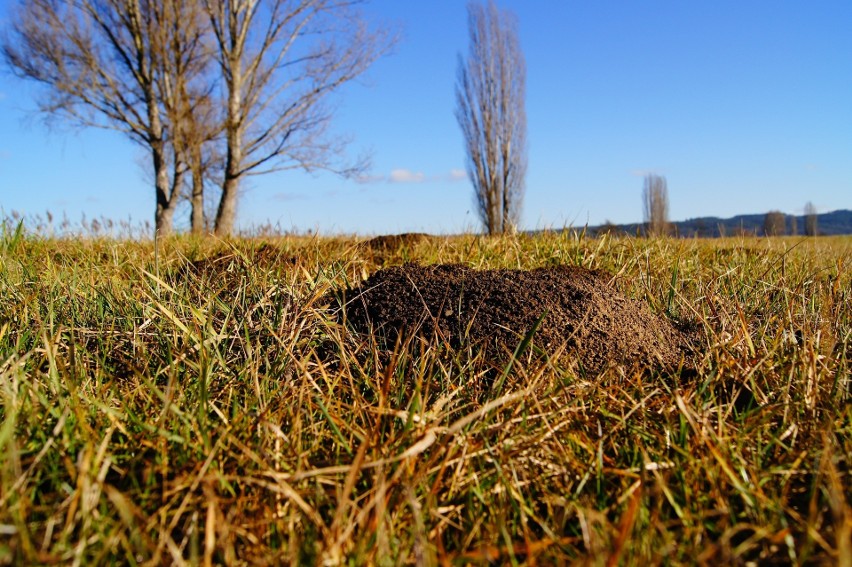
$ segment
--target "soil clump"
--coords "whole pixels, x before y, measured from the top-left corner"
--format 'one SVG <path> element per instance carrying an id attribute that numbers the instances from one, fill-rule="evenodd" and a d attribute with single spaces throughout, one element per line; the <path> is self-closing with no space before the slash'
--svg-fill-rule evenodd
<path id="1" fill-rule="evenodd" d="M 360 285 L 337 293 L 338 304 L 345 306 L 336 313 L 338 320 L 348 322 L 358 334 L 375 332 L 390 349 L 399 335 L 416 334 L 430 339 L 434 337 L 456 349 L 471 345 L 483 348 L 498 361 L 505 361 L 542 317 L 533 339 L 534 345 L 551 354 L 565 344 L 565 355 L 576 360 L 586 372 L 596 374 L 613 364 L 673 371 L 692 366 L 695 331 L 652 312 L 644 302 L 630 299 L 617 291 L 610 273 L 566 266 L 529 270 L 475 270 L 462 265 L 432 265 L 407 264 L 377 271 Z"/>
<path id="2" fill-rule="evenodd" d="M 392 253 L 404 247 L 412 247 L 428 240 L 430 236 L 424 233 L 402 233 L 404 234 L 384 235 L 378 236 L 362 243 L 363 247 L 373 252 L 384 253 Z"/>

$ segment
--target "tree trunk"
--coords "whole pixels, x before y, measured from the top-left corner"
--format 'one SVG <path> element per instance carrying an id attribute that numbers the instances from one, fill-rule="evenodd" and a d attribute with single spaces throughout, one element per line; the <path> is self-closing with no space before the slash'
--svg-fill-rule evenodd
<path id="1" fill-rule="evenodd" d="M 215 235 L 220 236 L 228 236 L 233 233 L 236 216 L 237 201 L 241 174 L 240 170 L 242 159 L 242 146 L 241 125 L 229 126 L 227 155 L 226 160 L 225 175 L 215 223 Z M 240 110 L 234 108 L 238 103 L 232 101 L 232 108 L 237 114 Z"/>
<path id="2" fill-rule="evenodd" d="M 222 190 L 222 194 L 218 208 L 215 226 L 215 234 L 218 236 L 229 236 L 233 233 L 236 215 L 237 196 L 239 184 L 239 179 L 235 177 L 226 177 Z"/>
<path id="3" fill-rule="evenodd" d="M 191 230 L 193 235 L 203 235 L 206 230 L 204 214 L 203 191 L 203 180 L 199 180 L 197 176 L 193 174 L 193 186 L 191 202 Z"/>
<path id="4" fill-rule="evenodd" d="M 191 230 L 193 235 L 201 235 L 206 231 L 204 213 L 203 190 L 204 192 L 204 177 L 200 145 L 194 145 L 191 151 L 192 190 L 191 203 Z"/>
<path id="5" fill-rule="evenodd" d="M 243 78 L 240 56 L 242 55 L 240 51 L 231 54 L 230 69 L 231 75 L 228 87 L 228 116 L 226 130 L 227 150 L 224 181 L 215 223 L 215 235 L 220 236 L 230 236 L 233 232 L 236 215 L 236 210 L 243 156 L 243 113 L 242 100 Z"/>
<path id="6" fill-rule="evenodd" d="M 173 230 L 173 224 L 174 208 L 168 207 L 162 207 L 158 204 L 155 216 L 155 229 L 158 239 L 162 239 L 171 235 Z"/>
<path id="7" fill-rule="evenodd" d="M 174 205 L 176 201 L 174 197 L 172 188 L 170 188 L 166 161 L 163 155 L 162 148 L 157 148 L 155 143 L 152 148 L 152 156 L 155 175 L 156 206 L 155 213 L 155 229 L 157 238 L 162 238 L 171 235 L 173 228 Z"/>

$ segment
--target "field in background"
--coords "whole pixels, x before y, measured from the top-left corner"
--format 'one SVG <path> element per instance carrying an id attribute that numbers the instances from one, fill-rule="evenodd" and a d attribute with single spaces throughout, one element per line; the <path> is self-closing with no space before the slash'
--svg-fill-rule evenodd
<path id="1" fill-rule="evenodd" d="M 538 563 L 641 564 L 852 563 L 851 457 L 852 453 L 852 241 L 850 237 L 698 240 L 590 239 L 567 233 L 492 239 L 472 236 L 421 240 L 380 248 L 341 239 L 284 238 L 225 242 L 182 238 L 161 243 L 99 239 L 52 240 L 4 231 L 0 247 L 0 563 L 236 564 L 429 564 Z M 353 284 L 382 266 L 411 262 L 461 263 L 478 268 L 527 268 L 564 264 L 609 270 L 627 296 L 647 301 L 654 311 L 697 322 L 704 329 L 703 355 L 696 375 L 671 376 L 613 368 L 598 376 L 577 372 L 569 360 L 528 355 L 501 369 L 475 352 L 449 353 L 437 343 L 410 341 L 388 354 L 378 337 L 358 337 L 330 321 L 322 299 L 328 291 Z M 506 380 L 488 381 L 498 371 Z"/>

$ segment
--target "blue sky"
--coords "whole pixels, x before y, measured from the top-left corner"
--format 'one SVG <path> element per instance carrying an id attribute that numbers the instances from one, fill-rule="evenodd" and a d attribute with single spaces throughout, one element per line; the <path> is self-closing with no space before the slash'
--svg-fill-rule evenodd
<path id="1" fill-rule="evenodd" d="M 671 219 L 767 212 L 772 209 L 798 214 L 809 199 L 821 212 L 852 207 L 852 1 L 642 1 L 502 0 L 497 4 L 517 13 L 527 66 L 529 167 L 522 225 L 527 229 L 641 220 L 642 175 L 651 171 L 668 177 Z M 241 227 L 270 222 L 288 230 L 370 234 L 416 231 L 447 233 L 478 228 L 470 185 L 460 174 L 465 164 L 461 137 L 453 113 L 457 54 L 467 49 L 465 0 L 374 0 L 364 9 L 369 18 L 398 26 L 402 38 L 393 54 L 377 63 L 365 79 L 343 91 L 334 132 L 352 137 L 351 153 L 372 152 L 371 181 L 360 183 L 326 174 L 311 175 L 296 171 L 252 178 L 239 202 Z M 47 128 L 33 112 L 35 90 L 4 71 L 0 75 L 0 206 L 6 212 L 66 214 L 73 221 L 86 216 L 144 221 L 153 217 L 153 191 L 145 173 L 145 155 L 116 132 Z M 5 23 L 11 0 L 0 0 L 0 18 Z M 188 212 L 177 221 L 186 225 Z"/>

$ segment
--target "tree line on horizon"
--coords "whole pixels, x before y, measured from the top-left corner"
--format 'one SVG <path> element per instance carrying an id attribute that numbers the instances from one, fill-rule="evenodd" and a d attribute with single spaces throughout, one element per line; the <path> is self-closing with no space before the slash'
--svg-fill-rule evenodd
<path id="1" fill-rule="evenodd" d="M 662 237 L 676 234 L 677 228 L 669 219 L 669 208 L 668 185 L 665 177 L 655 174 L 648 174 L 644 177 L 642 194 L 643 214 L 642 235 L 653 237 Z M 796 215 L 788 215 L 776 210 L 767 212 L 763 219 L 762 228 L 763 235 L 767 236 L 798 235 L 798 223 Z M 804 207 L 804 236 L 814 236 L 818 235 L 817 209 L 810 200 Z M 617 227 L 608 222 L 598 230 L 602 232 L 613 232 Z M 701 232 L 709 227 L 699 225 L 697 232 Z M 724 227 L 718 227 L 720 234 L 724 235 Z M 788 216 L 790 221 L 789 232 L 787 226 Z M 744 227 L 739 228 L 744 232 Z M 756 230 L 753 235 L 758 235 Z"/>
<path id="2" fill-rule="evenodd" d="M 776 209 L 765 214 L 763 225 L 763 235 L 768 236 L 799 235 L 798 220 L 795 215 L 787 215 Z M 809 236 L 815 236 L 819 234 L 818 227 L 818 220 L 816 208 L 811 201 L 805 204 L 804 213 L 804 235 Z"/>
<path id="3" fill-rule="evenodd" d="M 599 236 L 603 234 L 648 237 L 682 237 L 713 238 L 731 236 L 739 237 L 778 236 L 811 236 L 852 234 L 852 211 L 842 210 L 819 214 L 811 202 L 805 206 L 805 213 L 800 215 L 788 214 L 775 210 L 762 214 L 741 214 L 729 218 L 709 217 L 699 217 L 678 221 L 665 220 L 662 224 L 663 233 L 654 233 L 654 225 L 647 216 L 640 223 L 616 224 L 606 219 L 603 224 L 584 227 L 589 234 Z M 646 202 L 643 190 L 643 208 Z"/>

